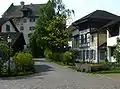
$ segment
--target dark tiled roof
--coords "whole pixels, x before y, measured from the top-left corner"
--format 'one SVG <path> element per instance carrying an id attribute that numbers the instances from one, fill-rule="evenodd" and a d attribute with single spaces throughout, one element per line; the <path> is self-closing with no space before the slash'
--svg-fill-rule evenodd
<path id="1" fill-rule="evenodd" d="M 11 44 L 14 45 L 19 38 L 21 37 L 25 38 L 23 37 L 23 33 L 17 32 L 12 32 L 6 33 L 2 32 L 1 34 L 0 32 L 0 36 L 7 41 L 7 38 L 9 35 L 12 40 Z M 23 38 L 23 45 L 25 45 L 25 40 Z"/>
<path id="2" fill-rule="evenodd" d="M 102 19 L 113 20 L 118 18 L 119 16 L 113 14 L 106 11 L 101 10 L 97 10 L 91 13 L 76 21 L 73 23 L 81 23 L 81 22 L 86 20 L 87 21 L 89 19 L 95 18 L 98 19 Z"/>
<path id="3" fill-rule="evenodd" d="M 116 24 L 119 23 L 120 23 L 120 19 L 115 19 L 117 20 L 114 20 L 110 22 L 99 29 L 104 29 L 111 26 Z"/>
<path id="4" fill-rule="evenodd" d="M 4 18 L 0 18 L 0 26 L 1 26 L 10 19 Z"/>
<path id="5" fill-rule="evenodd" d="M 2 26 L 5 22 L 10 21 L 16 32 L 19 32 L 17 28 L 12 20 L 13 19 L 5 18 L 0 18 L 0 26 Z"/>
<path id="6" fill-rule="evenodd" d="M 22 17 L 23 15 L 21 7 L 21 5 L 16 6 L 15 7 L 12 3 L 8 9 L 7 9 L 3 15 L 3 17 L 8 18 L 18 17 Z M 24 8 L 30 10 L 31 12 L 30 16 L 38 16 L 40 7 L 44 6 L 46 4 L 32 4 L 28 5 L 25 5 Z"/>

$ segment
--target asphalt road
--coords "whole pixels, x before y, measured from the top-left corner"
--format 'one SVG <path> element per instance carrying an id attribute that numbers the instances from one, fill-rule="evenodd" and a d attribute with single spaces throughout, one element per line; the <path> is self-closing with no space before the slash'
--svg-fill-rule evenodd
<path id="1" fill-rule="evenodd" d="M 83 73 L 77 72 L 73 70 L 66 67 L 61 66 L 51 63 L 48 62 L 43 59 L 36 59 L 35 66 L 36 69 L 38 73 L 36 73 L 36 74 L 24 77 L 20 77 L 6 78 L 0 78 L 0 89 L 120 89 L 120 84 L 119 80 L 114 79 L 106 77 L 100 75 L 96 75 Z"/>

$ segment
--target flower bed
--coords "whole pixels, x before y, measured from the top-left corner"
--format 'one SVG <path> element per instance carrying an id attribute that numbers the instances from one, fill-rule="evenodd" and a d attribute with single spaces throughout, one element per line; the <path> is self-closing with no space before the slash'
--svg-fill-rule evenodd
<path id="1" fill-rule="evenodd" d="M 93 72 L 102 70 L 106 70 L 107 68 L 108 67 L 104 64 L 92 64 L 84 63 L 86 64 L 79 63 L 75 63 L 75 69 L 83 72 Z"/>

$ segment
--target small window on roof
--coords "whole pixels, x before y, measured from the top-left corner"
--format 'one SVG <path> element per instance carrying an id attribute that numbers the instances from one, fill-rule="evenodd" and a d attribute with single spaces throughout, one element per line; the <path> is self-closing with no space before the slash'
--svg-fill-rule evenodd
<path id="1" fill-rule="evenodd" d="M 28 19 L 24 18 L 24 23 L 28 22 L 27 21 L 27 20 Z"/>
<path id="2" fill-rule="evenodd" d="M 22 26 L 21 25 L 20 30 L 24 30 L 24 27 Z"/>
<path id="3" fill-rule="evenodd" d="M 6 25 L 6 32 L 10 32 L 10 25 Z"/>
<path id="4" fill-rule="evenodd" d="M 29 31 L 30 29 L 31 31 L 35 29 L 35 28 L 36 27 L 33 26 L 29 27 Z"/>
<path id="5" fill-rule="evenodd" d="M 35 22 L 35 18 L 30 18 L 30 22 Z"/>
<path id="6" fill-rule="evenodd" d="M 28 36 L 29 37 L 33 34 L 31 33 L 29 33 Z"/>

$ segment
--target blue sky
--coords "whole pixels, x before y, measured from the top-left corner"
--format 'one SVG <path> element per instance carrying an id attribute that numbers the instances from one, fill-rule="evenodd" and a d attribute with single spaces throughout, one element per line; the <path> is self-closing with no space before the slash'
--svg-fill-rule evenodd
<path id="1" fill-rule="evenodd" d="M 119 15 L 120 15 L 120 7 L 119 3 L 120 5 L 120 0 L 63 0 L 63 1 L 67 8 L 72 9 L 75 11 L 75 17 L 73 17 L 73 21 L 74 21 L 94 11 L 99 9 L 100 10 L 105 10 L 114 14 Z M 14 5 L 19 5 L 21 1 L 22 0 L 2 0 L 0 4 L 0 17 L 4 12 L 8 7 L 9 7 L 11 3 L 14 3 Z M 25 4 L 36 3 L 45 3 L 48 1 L 46 0 L 24 0 Z"/>

